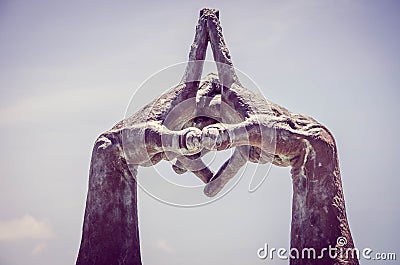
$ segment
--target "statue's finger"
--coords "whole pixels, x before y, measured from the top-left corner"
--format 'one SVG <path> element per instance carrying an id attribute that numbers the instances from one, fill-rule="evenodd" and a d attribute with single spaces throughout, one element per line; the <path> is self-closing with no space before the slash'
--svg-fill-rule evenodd
<path id="1" fill-rule="evenodd" d="M 245 165 L 248 160 L 248 155 L 247 157 L 248 150 L 248 146 L 242 146 L 237 148 L 236 148 L 232 155 L 221 167 L 216 174 L 211 180 L 204 188 L 204 194 L 210 197 L 212 197 L 219 193 L 229 181 L 229 180 L 233 178 L 241 168 Z"/>
<path id="2" fill-rule="evenodd" d="M 244 146 L 252 146 L 257 147 L 268 153 L 273 153 L 275 144 L 275 129 L 266 122 L 256 116 L 252 119 L 247 120 L 241 123 L 233 124 L 218 123 L 207 126 L 202 129 L 202 136 L 201 143 L 203 147 L 209 150 L 225 150 L 233 147 Z"/>
<path id="3" fill-rule="evenodd" d="M 172 167 L 175 172 L 175 173 L 179 174 L 183 174 L 187 172 L 188 171 L 180 160 L 178 159 L 172 166 Z"/>
<path id="4" fill-rule="evenodd" d="M 187 171 L 188 170 L 195 174 L 202 182 L 207 183 L 209 182 L 214 175 L 214 172 L 210 169 L 208 168 L 206 164 L 202 161 L 201 156 L 193 159 L 189 157 L 183 156 L 179 156 L 181 157 L 178 157 L 176 162 L 173 166 L 173 169 L 178 173 L 183 172 L 181 174 Z"/>
<path id="5" fill-rule="evenodd" d="M 249 145 L 249 140 L 247 134 L 246 128 L 243 123 L 235 124 L 225 124 L 220 123 L 207 126 L 202 130 L 202 136 L 201 143 L 203 147 L 209 150 L 225 150 L 234 147 L 244 145 Z"/>
<path id="6" fill-rule="evenodd" d="M 182 155 L 189 155 L 194 154 L 200 152 L 202 148 L 201 143 L 201 137 L 202 131 L 194 127 L 186 128 L 178 131 L 170 130 L 163 125 L 155 124 L 148 124 L 145 128 L 145 143 L 148 151 L 150 155 L 161 152 L 171 152 L 176 153 Z"/>

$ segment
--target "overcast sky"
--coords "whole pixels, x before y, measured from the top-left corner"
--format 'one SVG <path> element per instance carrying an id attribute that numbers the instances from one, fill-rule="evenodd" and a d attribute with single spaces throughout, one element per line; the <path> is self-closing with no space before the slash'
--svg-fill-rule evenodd
<path id="1" fill-rule="evenodd" d="M 328 127 L 336 137 L 349 220 L 356 247 L 369 247 L 378 252 L 399 252 L 398 226 L 400 222 L 399 199 L 399 179 L 398 106 L 400 82 L 400 3 L 396 1 L 224 1 L 104 1 L 0 0 L 0 133 L 1 138 L 0 167 L 0 265 L 38 264 L 45 265 L 63 265 L 74 264 L 79 246 L 87 188 L 89 161 L 93 143 L 97 136 L 123 118 L 130 96 L 146 78 L 163 68 L 186 60 L 193 38 L 199 10 L 204 7 L 218 8 L 225 38 L 235 65 L 254 80 L 269 99 L 293 111 L 310 115 Z M 144 264 L 286 264 L 288 261 L 259 261 L 255 252 L 266 243 L 273 247 L 288 247 L 292 188 L 289 170 L 273 167 L 263 186 L 255 193 L 247 193 L 248 179 L 246 175 L 235 189 L 222 199 L 201 208 L 183 209 L 162 204 L 140 191 L 139 197 L 140 224 Z M 379 264 L 373 261 L 363 261 L 364 264 Z"/>

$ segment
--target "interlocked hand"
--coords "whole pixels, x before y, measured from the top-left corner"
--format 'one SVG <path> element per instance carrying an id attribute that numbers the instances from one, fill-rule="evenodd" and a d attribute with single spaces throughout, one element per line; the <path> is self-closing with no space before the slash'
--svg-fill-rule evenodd
<path id="1" fill-rule="evenodd" d="M 270 102 L 260 95 L 233 83 L 229 89 L 225 89 L 221 96 L 221 102 L 235 109 L 239 116 L 243 117 L 242 121 L 234 123 L 228 121 L 207 126 L 202 129 L 202 146 L 209 150 L 224 150 L 236 147 L 230 159 L 226 161 L 213 178 L 206 186 L 204 191 L 207 196 L 215 196 L 224 186 L 248 161 L 256 163 L 265 163 L 270 162 L 279 166 L 292 166 L 292 176 L 304 175 L 304 167 L 307 159 L 315 159 L 315 151 L 313 147 L 316 141 L 324 142 L 330 145 L 334 144 L 333 137 L 327 129 L 312 118 L 307 116 L 293 113 L 282 107 Z M 329 160 L 333 156 L 328 156 Z"/>
<path id="2" fill-rule="evenodd" d="M 189 170 L 199 177 L 204 183 L 208 183 L 205 189 L 205 195 L 214 196 L 238 171 L 247 161 L 262 163 L 272 161 L 275 141 L 275 131 L 272 127 L 268 132 L 262 131 L 267 134 L 268 142 L 255 143 L 253 139 L 248 138 L 250 132 L 256 131 L 260 133 L 252 136 L 262 141 L 259 119 L 268 120 L 268 116 L 272 115 L 270 104 L 262 96 L 243 88 L 239 81 L 230 58 L 229 52 L 223 39 L 217 11 L 208 9 L 204 9 L 200 15 L 195 37 L 189 56 L 189 61 L 181 84 L 164 94 L 131 117 L 116 125 L 114 129 L 122 132 L 123 147 L 128 164 L 135 169 L 139 166 L 149 166 L 157 163 L 162 159 L 167 160 L 178 159 L 173 167 L 175 171 L 180 174 Z M 223 150 L 232 147 L 237 147 L 228 161 L 227 160 L 215 174 L 202 162 L 201 157 L 210 150 Z M 206 79 L 200 82 L 208 42 L 210 41 L 218 71 L 218 76 L 210 74 Z"/>
<path id="3" fill-rule="evenodd" d="M 276 165 L 285 166 L 292 166 L 292 174 L 298 174 L 301 170 L 306 155 L 304 151 L 310 143 L 308 138 L 320 138 L 333 144 L 333 138 L 325 128 L 313 119 L 306 116 L 292 113 L 284 108 L 270 102 L 261 95 L 242 86 L 236 74 L 223 38 L 217 11 L 204 9 L 201 14 L 196 30 L 195 38 L 189 56 L 189 61 L 181 84 L 164 94 L 131 117 L 116 125 L 113 129 L 122 131 L 123 145 L 128 164 L 135 169 L 139 166 L 150 166 L 162 160 L 177 159 L 173 167 L 176 173 L 180 174 L 190 170 L 206 184 L 204 192 L 207 196 L 215 196 L 225 185 L 247 162 L 264 163 L 271 162 Z M 210 150 L 224 150 L 235 147 L 232 155 L 215 174 L 200 159 Z M 200 81 L 208 40 L 211 44 L 219 75 L 209 74 L 204 80 Z"/>
<path id="4" fill-rule="evenodd" d="M 227 48 L 224 41 L 218 17 L 218 11 L 204 9 L 201 14 L 196 30 L 196 37 L 190 53 L 188 66 L 183 81 L 200 80 L 202 69 L 202 62 L 204 58 L 208 40 L 211 46 L 218 71 L 218 78 L 214 75 L 208 75 L 198 91 L 196 97 L 196 115 L 208 117 L 202 124 L 194 122 L 192 125 L 202 130 L 201 146 L 205 148 L 199 156 L 179 156 L 174 168 L 178 174 L 188 170 L 201 168 L 206 172 L 207 178 L 203 178 L 207 184 L 204 191 L 207 196 L 215 196 L 225 185 L 247 162 L 262 163 L 271 162 L 276 165 L 283 166 L 292 166 L 292 175 L 304 174 L 303 169 L 309 152 L 313 140 L 321 140 L 334 146 L 333 138 L 327 129 L 312 118 L 303 115 L 292 113 L 286 109 L 268 101 L 261 95 L 242 86 L 236 74 Z M 201 156 L 209 150 L 224 150 L 235 147 L 232 155 L 210 179 L 211 172 L 201 161 Z"/>

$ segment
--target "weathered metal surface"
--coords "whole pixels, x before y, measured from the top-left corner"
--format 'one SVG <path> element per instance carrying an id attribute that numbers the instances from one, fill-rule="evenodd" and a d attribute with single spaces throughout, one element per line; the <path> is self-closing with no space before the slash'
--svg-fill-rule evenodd
<path id="1" fill-rule="evenodd" d="M 226 45 L 223 38 L 218 11 L 204 8 L 200 13 L 194 41 L 189 56 L 189 61 L 181 84 L 149 104 L 132 116 L 118 123 L 110 130 L 99 136 L 93 148 L 81 245 L 76 265 L 94 264 L 99 265 L 127 264 L 134 265 L 141 264 L 137 212 L 136 187 L 137 167 L 150 166 L 162 160 L 177 159 L 173 169 L 178 173 L 191 171 L 207 184 L 204 191 L 207 196 L 215 196 L 246 162 L 264 163 L 269 162 L 279 166 L 290 166 L 293 182 L 293 195 L 291 237 L 291 247 L 300 250 L 313 247 L 317 253 L 330 246 L 336 247 L 339 254 L 354 247 L 347 220 L 335 140 L 327 128 L 308 116 L 293 113 L 267 100 L 260 95 L 243 87 L 237 77 Z M 231 158 L 215 173 L 208 169 L 200 158 L 210 150 L 223 150 L 236 147 Z M 291 259 L 289 264 L 358 264 L 358 260 L 348 255 L 332 258 L 327 253 L 322 259 Z M 210 42 L 219 75 L 211 74 L 200 82 L 205 54 Z M 338 237 L 345 237 L 348 244 L 342 245 L 337 244 Z M 183 101 L 190 101 L 184 108 L 176 109 Z M 168 115 L 175 115 L 172 122 L 165 122 Z"/>

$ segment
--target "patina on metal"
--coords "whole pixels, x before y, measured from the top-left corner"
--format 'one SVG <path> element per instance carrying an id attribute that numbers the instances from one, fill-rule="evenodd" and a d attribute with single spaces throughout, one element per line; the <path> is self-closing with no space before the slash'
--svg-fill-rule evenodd
<path id="1" fill-rule="evenodd" d="M 151 166 L 162 160 L 177 159 L 173 167 L 176 173 L 191 171 L 205 183 L 204 193 L 208 196 L 215 196 L 236 174 L 247 162 L 260 163 L 271 162 L 277 166 L 291 167 L 293 191 L 291 234 L 291 247 L 301 251 L 306 248 L 313 248 L 318 254 L 324 249 L 335 247 L 337 255 L 325 255 L 321 258 L 303 257 L 290 259 L 290 264 L 358 264 L 357 258 L 350 254 L 354 246 L 347 219 L 336 145 L 334 138 L 327 128 L 312 118 L 304 115 L 293 113 L 242 86 L 235 72 L 229 52 L 224 40 L 217 10 L 204 8 L 200 13 L 194 40 L 189 55 L 189 60 L 181 84 L 147 105 L 134 115 L 116 124 L 113 128 L 99 136 L 94 145 L 89 176 L 89 184 L 80 249 L 76 265 L 94 264 L 99 265 L 141 265 L 137 208 L 137 169 L 141 166 Z M 223 150 L 235 147 L 233 154 L 216 173 L 207 168 L 201 160 L 202 156 L 211 150 Z M 209 42 L 217 65 L 218 74 L 209 74 L 202 80 L 203 62 Z M 187 100 L 194 103 L 176 111 L 175 107 Z M 172 123 L 163 123 L 168 115 L 175 115 Z M 338 238 L 345 238 L 347 243 L 337 242 Z"/>

